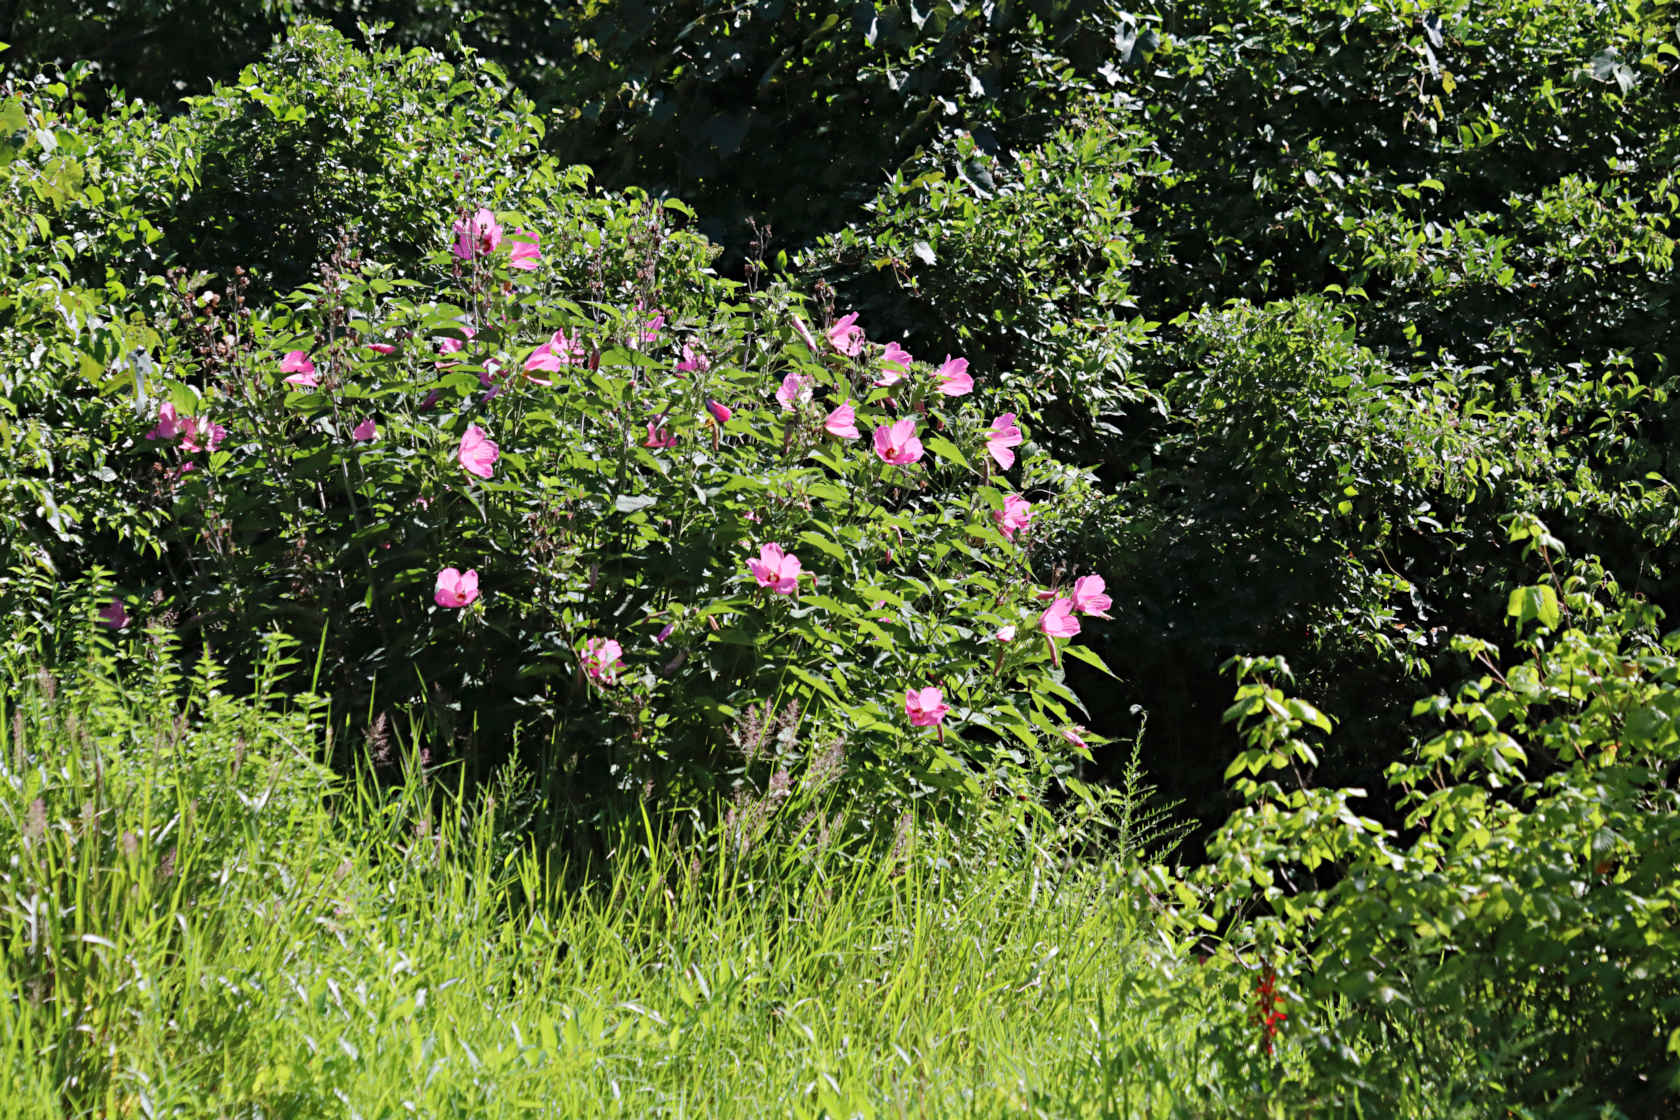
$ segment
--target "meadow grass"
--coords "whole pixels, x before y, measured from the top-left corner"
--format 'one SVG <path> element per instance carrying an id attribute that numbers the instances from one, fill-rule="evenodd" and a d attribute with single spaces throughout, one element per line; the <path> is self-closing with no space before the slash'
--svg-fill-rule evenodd
<path id="1" fill-rule="evenodd" d="M 0 751 L 0 932 L 6 964 L 0 1010 L 0 1096 L 6 1116 L 871 1116 L 936 1115 L 1156 1116 L 1226 1110 L 1202 1037 L 1216 985 L 1157 939 L 1122 859 L 1072 861 L 1027 837 L 983 851 L 942 848 L 933 829 L 911 830 L 893 852 L 868 853 L 794 829 L 755 850 L 720 829 L 698 834 L 645 818 L 632 824 L 592 876 L 569 874 L 509 822 L 512 797 L 463 796 L 411 763 L 400 782 L 342 779 L 322 765 L 322 706 L 307 697 L 281 702 L 273 670 L 259 676 L 253 698 L 230 697 L 211 664 L 184 680 L 162 665 L 138 673 L 96 653 L 82 666 L 15 673 L 5 687 Z"/>

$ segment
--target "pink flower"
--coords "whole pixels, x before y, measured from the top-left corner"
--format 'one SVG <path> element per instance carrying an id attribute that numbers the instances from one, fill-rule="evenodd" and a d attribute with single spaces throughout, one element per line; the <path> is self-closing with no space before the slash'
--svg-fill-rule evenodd
<path id="1" fill-rule="evenodd" d="M 225 428 L 205 418 L 187 417 L 181 425 L 182 440 L 181 445 L 184 450 L 190 453 L 207 449 L 213 452 L 226 437 L 227 432 Z M 201 435 L 206 442 L 202 445 L 198 442 Z"/>
<path id="2" fill-rule="evenodd" d="M 460 329 L 465 339 L 451 336 L 440 339 L 437 348 L 440 355 L 460 352 L 464 349 L 465 341 L 476 337 L 476 329 L 469 325 L 462 325 Z"/>
<path id="3" fill-rule="evenodd" d="M 706 406 L 708 411 L 718 424 L 727 424 L 732 416 L 732 410 L 714 399 L 708 399 Z"/>
<path id="4" fill-rule="evenodd" d="M 879 360 L 886 369 L 871 383 L 878 387 L 890 386 L 898 381 L 908 373 L 912 357 L 896 342 L 889 342 Z"/>
<path id="5" fill-rule="evenodd" d="M 1078 618 L 1073 615 L 1074 605 L 1071 599 L 1059 596 L 1042 614 L 1039 623 L 1039 628 L 1047 637 L 1071 637 L 1079 633 L 1081 628 Z"/>
<path id="6" fill-rule="evenodd" d="M 395 353 L 397 348 L 395 345 L 387 343 L 367 343 L 366 348 L 375 352 L 381 355 L 389 355 Z"/>
<path id="7" fill-rule="evenodd" d="M 1078 725 L 1074 725 L 1061 731 L 1062 737 L 1075 747 L 1084 750 L 1089 750 L 1089 744 L 1083 739 L 1081 734 L 1085 729 Z"/>
<path id="8" fill-rule="evenodd" d="M 516 228 L 511 237 L 512 245 L 510 256 L 510 268 L 522 270 L 534 270 L 540 265 L 540 239 L 539 234 Z"/>
<path id="9" fill-rule="evenodd" d="M 1033 515 L 1031 504 L 1018 495 L 1005 496 L 1003 509 L 993 511 L 992 516 L 1007 539 L 1012 539 L 1015 532 L 1026 529 Z"/>
<path id="10" fill-rule="evenodd" d="M 1074 610 L 1080 613 L 1105 618 L 1111 617 L 1106 613 L 1112 603 L 1111 598 L 1104 593 L 1105 581 L 1100 575 L 1090 575 L 1078 578 L 1074 585 L 1072 599 Z"/>
<path id="11" fill-rule="evenodd" d="M 471 474 L 484 479 L 492 478 L 493 465 L 499 456 L 498 446 L 487 438 L 486 433 L 475 424 L 470 424 L 462 438 L 456 455 L 461 466 Z"/>
<path id="12" fill-rule="evenodd" d="M 438 573 L 434 593 L 434 601 L 440 606 L 451 608 L 467 607 L 479 597 L 477 572 L 473 569 L 463 573 L 449 566 Z"/>
<path id="13" fill-rule="evenodd" d="M 1001 468 L 1007 469 L 1014 464 L 1016 456 L 1012 448 L 1022 443 L 1022 432 L 1016 424 L 1016 414 L 1011 412 L 998 415 L 986 433 L 986 450 Z"/>
<path id="14" fill-rule="evenodd" d="M 119 630 L 127 626 L 130 620 L 123 603 L 120 599 L 113 599 L 98 612 L 102 625 L 113 630 Z"/>
<path id="15" fill-rule="evenodd" d="M 789 373 L 784 378 L 775 395 L 783 411 L 793 411 L 798 403 L 810 399 L 811 393 L 808 380 L 797 373 Z"/>
<path id="16" fill-rule="evenodd" d="M 181 420 L 173 404 L 167 401 L 160 405 L 157 424 L 144 435 L 147 440 L 173 440 L 181 430 Z"/>
<path id="17" fill-rule="evenodd" d="M 855 408 L 848 402 L 841 405 L 828 414 L 824 421 L 824 427 L 831 435 L 852 441 L 861 437 L 856 424 Z"/>
<path id="18" fill-rule="evenodd" d="M 820 356 L 820 349 L 803 320 L 796 312 L 789 312 L 796 332 L 814 356 Z"/>
<path id="19" fill-rule="evenodd" d="M 585 643 L 582 658 L 582 663 L 589 677 L 605 687 L 617 683 L 617 674 L 624 666 L 621 660 L 622 648 L 614 639 L 592 638 Z"/>
<path id="20" fill-rule="evenodd" d="M 919 690 L 912 688 L 906 690 L 905 711 L 913 726 L 926 727 L 940 724 L 950 709 L 944 702 L 941 690 L 936 687 L 929 686 Z"/>
<path id="21" fill-rule="evenodd" d="M 551 339 L 537 347 L 522 365 L 527 378 L 532 371 L 558 372 L 565 366 L 584 365 L 586 360 L 579 335 L 568 336 L 564 330 L 555 331 Z M 531 378 L 536 384 L 547 386 L 552 382 Z"/>
<path id="22" fill-rule="evenodd" d="M 433 388 L 422 401 L 419 406 L 419 411 L 423 412 L 431 410 L 436 404 L 440 395 L 439 390 Z"/>
<path id="23" fill-rule="evenodd" d="M 939 366 L 935 372 L 940 393 L 950 397 L 956 397 L 968 394 L 973 388 L 973 378 L 967 373 L 968 363 L 967 358 L 953 358 L 948 354 L 944 363 Z"/>
<path id="24" fill-rule="evenodd" d="M 691 345 L 685 344 L 682 349 L 683 359 L 675 367 L 676 372 L 680 373 L 703 372 L 709 370 L 710 366 L 709 358 L 702 352 L 695 351 Z"/>
<path id="25" fill-rule="evenodd" d="M 837 351 L 846 356 L 855 357 L 861 353 L 864 342 L 864 331 L 855 325 L 858 317 L 857 313 L 853 312 L 836 321 L 826 332 L 827 338 Z"/>
<path id="26" fill-rule="evenodd" d="M 642 446 L 655 449 L 662 449 L 674 446 L 677 442 L 677 437 L 666 427 L 660 425 L 658 420 L 647 422 L 647 436 Z"/>
<path id="27" fill-rule="evenodd" d="M 675 630 L 674 622 L 665 625 L 656 635 L 653 640 L 657 644 L 663 644 Z"/>
<path id="28" fill-rule="evenodd" d="M 914 417 L 904 417 L 890 427 L 883 425 L 874 430 L 874 444 L 877 455 L 886 462 L 895 465 L 907 465 L 917 461 L 924 455 L 921 441 L 915 436 L 916 426 Z"/>
<path id="29" fill-rule="evenodd" d="M 665 324 L 666 320 L 663 312 L 657 312 L 646 323 L 639 336 L 641 342 L 652 342 L 656 340 L 659 332 Z"/>
<path id="30" fill-rule="evenodd" d="M 487 255 L 494 252 L 501 242 L 503 235 L 503 230 L 490 210 L 481 207 L 469 220 L 454 222 L 455 239 L 452 250 L 457 257 L 463 260 L 470 260 L 476 255 Z"/>
<path id="31" fill-rule="evenodd" d="M 801 563 L 793 554 L 784 553 L 779 544 L 773 542 L 762 545 L 758 559 L 747 562 L 759 587 L 769 587 L 777 594 L 791 594 L 796 591 L 802 567 Z"/>
<path id="32" fill-rule="evenodd" d="M 1017 626 L 1010 624 L 1002 627 L 997 630 L 994 635 L 995 640 L 1002 642 L 1008 642 L 1013 640 L 1017 632 Z"/>
<path id="33" fill-rule="evenodd" d="M 374 441 L 377 437 L 377 430 L 375 422 L 372 418 L 367 418 L 355 427 L 352 433 L 354 440 L 360 442 Z"/>
<path id="34" fill-rule="evenodd" d="M 319 383 L 314 364 L 302 350 L 293 350 L 284 355 L 280 364 L 280 371 L 292 374 L 284 379 L 284 383 L 299 388 L 317 388 Z"/>

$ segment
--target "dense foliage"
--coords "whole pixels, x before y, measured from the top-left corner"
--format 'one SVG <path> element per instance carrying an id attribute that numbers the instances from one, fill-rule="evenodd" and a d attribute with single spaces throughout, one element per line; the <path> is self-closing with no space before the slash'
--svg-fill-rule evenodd
<path id="1" fill-rule="evenodd" d="M 646 806 L 693 808 L 729 836 L 791 846 L 808 830 L 878 853 L 918 817 L 960 848 L 1048 834 L 1086 858 L 1139 831 L 1136 760 L 1097 745 L 1140 740 L 1151 774 L 1197 821 L 1186 869 L 1133 866 L 1171 970 L 1204 951 L 1220 1001 L 1204 1025 L 1221 1078 L 1286 1110 L 1656 1112 L 1673 1107 L 1680 1022 L 1673 965 L 1676 541 L 1674 333 L 1680 35 L 1669 3 L 1165 2 L 1129 13 L 1102 2 L 618 2 L 581 5 L 346 5 L 324 26 L 309 3 L 200 6 L 116 0 L 102 7 L 13 4 L 0 136 L 0 428 L 0 609 L 17 621 L 0 656 L 15 667 L 84 656 L 93 588 L 120 645 L 159 625 L 255 684 L 269 632 L 289 634 L 330 703 L 335 763 L 395 766 L 390 728 L 483 782 L 509 759 L 533 771 L 533 831 L 592 859 Z M 173 32 L 223 37 L 174 74 L 151 51 Z M 777 811 L 826 790 L 837 813 Z"/>

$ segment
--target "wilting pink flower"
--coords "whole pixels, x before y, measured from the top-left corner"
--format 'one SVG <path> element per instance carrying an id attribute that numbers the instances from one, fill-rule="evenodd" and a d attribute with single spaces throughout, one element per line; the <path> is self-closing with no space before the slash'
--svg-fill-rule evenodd
<path id="1" fill-rule="evenodd" d="M 372 418 L 367 418 L 355 427 L 352 433 L 353 439 L 359 442 L 374 441 L 377 437 L 377 430 L 375 422 Z"/>
<path id="2" fill-rule="evenodd" d="M 784 378 L 775 395 L 783 411 L 793 411 L 797 403 L 810 399 L 811 393 L 808 379 L 796 373 L 789 373 Z"/>
<path id="3" fill-rule="evenodd" d="M 667 322 L 663 312 L 657 312 L 645 324 L 639 336 L 641 342 L 651 342 L 656 340 L 659 332 Z"/>
<path id="4" fill-rule="evenodd" d="M 1083 750 L 1089 750 L 1089 745 L 1081 736 L 1085 729 L 1078 725 L 1073 725 L 1061 732 L 1063 738 L 1076 747 Z"/>
<path id="5" fill-rule="evenodd" d="M 1110 617 L 1106 612 L 1112 604 L 1111 598 L 1104 593 L 1105 581 L 1100 575 L 1090 575 L 1078 578 L 1073 587 L 1072 600 L 1074 608 L 1079 613 L 1106 618 Z"/>
<path id="6" fill-rule="evenodd" d="M 434 593 L 434 601 L 440 606 L 451 608 L 461 608 L 469 605 L 479 597 L 477 572 L 473 569 L 463 573 L 449 566 L 438 573 Z"/>
<path id="7" fill-rule="evenodd" d="M 861 438 L 856 423 L 855 409 L 849 401 L 831 411 L 824 420 L 824 428 L 834 436 L 849 440 Z"/>
<path id="8" fill-rule="evenodd" d="M 299 388 L 316 388 L 319 383 L 314 364 L 302 350 L 293 350 L 284 355 L 280 364 L 280 371 L 292 374 L 284 379 L 284 383 Z"/>
<path id="9" fill-rule="evenodd" d="M 510 256 L 510 268 L 522 270 L 534 270 L 540 265 L 540 238 L 538 234 L 521 229 L 516 229 L 511 236 L 512 246 Z"/>
<path id="10" fill-rule="evenodd" d="M 827 338 L 837 351 L 849 357 L 856 357 L 861 353 L 864 342 L 864 331 L 855 325 L 858 315 L 854 311 L 836 321 L 826 332 Z"/>
<path id="11" fill-rule="evenodd" d="M 120 599 L 113 599 L 98 612 L 102 625 L 113 630 L 118 630 L 127 626 L 130 620 L 123 603 Z"/>
<path id="12" fill-rule="evenodd" d="M 1079 620 L 1073 615 L 1074 605 L 1071 599 L 1059 596 L 1042 614 L 1039 623 L 1039 629 L 1050 638 L 1071 637 L 1079 633 L 1081 628 Z"/>
<path id="13" fill-rule="evenodd" d="M 906 690 L 905 711 L 913 726 L 926 727 L 940 724 L 950 709 L 944 702 L 942 692 L 939 688 L 930 686 L 919 690 L 912 688 Z"/>
<path id="14" fill-rule="evenodd" d="M 439 390 L 433 388 L 422 401 L 419 406 L 419 411 L 423 412 L 431 410 L 436 404 L 439 398 L 440 394 Z"/>
<path id="15" fill-rule="evenodd" d="M 771 542 L 761 546 L 759 558 L 755 560 L 749 558 L 748 565 L 759 587 L 769 587 L 777 594 L 792 594 L 797 588 L 802 566 L 797 557 L 784 552 L 778 543 Z"/>
<path id="16" fill-rule="evenodd" d="M 665 625 L 656 635 L 653 640 L 657 644 L 663 644 L 675 630 L 675 622 Z"/>
<path id="17" fill-rule="evenodd" d="M 802 318 L 795 312 L 789 312 L 796 332 L 812 353 L 814 355 L 820 356 L 820 351 L 816 342 Z"/>
<path id="18" fill-rule="evenodd" d="M 667 427 L 660 425 L 658 420 L 647 422 L 647 436 L 642 446 L 655 449 L 662 449 L 674 446 L 677 442 L 677 438 Z"/>
<path id="19" fill-rule="evenodd" d="M 681 373 L 703 372 L 709 370 L 710 366 L 709 358 L 702 352 L 695 351 L 690 344 L 685 344 L 682 349 L 683 358 L 675 367 L 676 372 Z"/>
<path id="20" fill-rule="evenodd" d="M 395 345 L 387 343 L 367 343 L 366 348 L 375 352 L 381 355 L 389 355 L 395 353 L 397 348 Z"/>
<path id="21" fill-rule="evenodd" d="M 889 342 L 879 360 L 884 369 L 872 382 L 875 386 L 883 387 L 892 385 L 908 374 L 912 357 L 896 342 Z"/>
<path id="22" fill-rule="evenodd" d="M 160 405 L 157 424 L 144 435 L 147 440 L 172 440 L 180 433 L 183 418 L 179 417 L 173 404 L 166 401 Z"/>
<path id="23" fill-rule="evenodd" d="M 973 378 L 967 373 L 968 363 L 967 358 L 954 358 L 947 354 L 945 361 L 935 371 L 939 391 L 946 396 L 955 397 L 966 395 L 973 390 Z"/>
<path id="24" fill-rule="evenodd" d="M 1021 444 L 1023 436 L 1016 422 L 1016 414 L 1011 412 L 998 415 L 986 433 L 986 450 L 998 464 L 1000 468 L 1006 469 L 1014 464 L 1016 456 L 1012 448 Z"/>
<path id="25" fill-rule="evenodd" d="M 992 516 L 1007 539 L 1012 539 L 1016 531 L 1026 529 L 1033 515 L 1031 504 L 1018 495 L 1005 496 L 1003 509 L 993 511 Z"/>
<path id="26" fill-rule="evenodd" d="M 457 457 L 462 467 L 470 473 L 485 480 L 492 477 L 494 463 L 499 456 L 498 446 L 475 424 L 470 424 L 463 436 L 458 448 Z"/>
<path id="27" fill-rule="evenodd" d="M 618 671 L 624 668 L 621 658 L 623 649 L 616 640 L 603 638 L 591 638 L 585 644 L 582 656 L 582 663 L 589 677 L 604 686 L 616 684 Z"/>
<path id="28" fill-rule="evenodd" d="M 213 452 L 227 436 L 226 428 L 212 422 L 206 418 L 188 417 L 182 422 L 180 430 L 182 435 L 181 448 L 190 453 L 208 449 Z M 198 442 L 202 436 L 204 443 Z"/>
<path id="29" fill-rule="evenodd" d="M 1002 642 L 1008 642 L 1013 640 L 1017 632 L 1017 626 L 1010 624 L 999 628 L 994 635 L 995 640 Z"/>
<path id="30" fill-rule="evenodd" d="M 463 260 L 470 260 L 476 255 L 488 255 L 494 252 L 501 242 L 504 230 L 497 222 L 493 213 L 483 207 L 466 221 L 456 221 L 453 226 L 455 239 L 452 250 L 457 257 Z"/>
<path id="31" fill-rule="evenodd" d="M 914 417 L 904 417 L 889 427 L 885 425 L 877 427 L 874 432 L 874 444 L 877 455 L 889 464 L 904 465 L 918 461 L 923 455 L 923 443 L 915 436 L 916 426 Z"/>
<path id="32" fill-rule="evenodd" d="M 728 423 L 732 416 L 732 410 L 716 400 L 709 399 L 705 407 L 719 425 Z"/>

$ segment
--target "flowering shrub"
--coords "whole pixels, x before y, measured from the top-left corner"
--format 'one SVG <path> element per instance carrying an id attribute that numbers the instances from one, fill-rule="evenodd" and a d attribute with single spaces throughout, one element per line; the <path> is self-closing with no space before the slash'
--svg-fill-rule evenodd
<path id="1" fill-rule="evenodd" d="M 533 217 L 473 207 L 437 220 L 438 287 L 395 289 L 345 253 L 284 308 L 251 316 L 251 335 L 235 353 L 181 369 L 149 424 L 183 426 L 214 413 L 214 436 L 178 442 L 183 461 L 169 480 L 177 579 L 157 589 L 229 654 L 275 626 L 322 650 L 320 672 L 347 712 L 423 701 L 434 740 L 492 759 L 537 731 L 583 805 L 608 792 L 721 781 L 746 765 L 730 741 L 748 709 L 785 713 L 795 754 L 773 762 L 783 770 L 840 741 L 854 782 L 896 804 L 912 796 L 951 812 L 998 788 L 1030 797 L 1088 750 L 1071 728 L 1077 701 L 1061 682 L 1061 653 L 1097 659 L 1067 642 L 1106 596 L 1041 586 L 1027 560 L 1032 508 L 1018 491 L 1051 484 L 1032 455 L 1005 467 L 998 441 L 1021 442 L 1013 416 L 987 417 L 964 396 L 971 381 L 960 357 L 935 365 L 871 341 L 854 315 L 812 333 L 788 293 L 774 290 L 728 304 L 645 282 L 586 306 L 556 295 L 543 257 L 519 249 L 556 241 Z M 1038 625 L 1038 640 L 999 640 Z"/>

